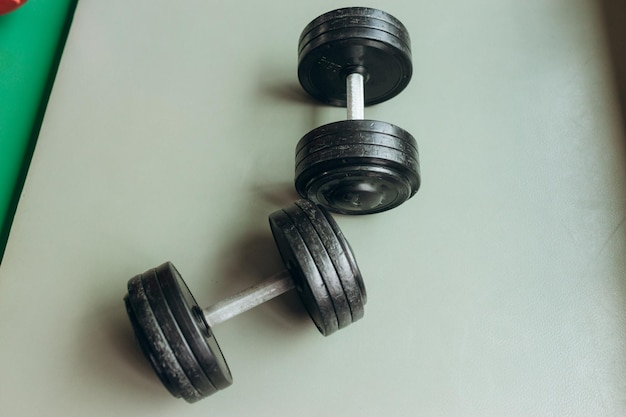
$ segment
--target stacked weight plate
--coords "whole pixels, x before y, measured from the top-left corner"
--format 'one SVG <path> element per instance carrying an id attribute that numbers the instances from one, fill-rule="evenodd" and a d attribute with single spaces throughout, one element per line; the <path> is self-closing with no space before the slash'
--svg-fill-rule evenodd
<path id="1" fill-rule="evenodd" d="M 366 106 L 386 101 L 401 92 L 409 83 L 412 73 L 410 38 L 407 30 L 401 22 L 390 14 L 376 9 L 360 7 L 352 7 L 335 10 L 322 15 L 307 25 L 300 36 L 298 51 L 299 60 L 298 69 L 298 77 L 303 88 L 313 97 L 323 102 L 337 106 L 346 106 L 346 91 L 345 76 L 352 72 L 363 73 L 367 85 L 364 100 Z"/>
<path id="2" fill-rule="evenodd" d="M 181 397 L 190 402 L 195 402 L 232 384 L 232 376 L 219 346 L 211 330 L 203 320 L 200 308 L 177 270 L 169 261 L 157 267 L 149 270 L 132 278 L 128 283 L 128 293 L 124 300 L 129 318 L 141 349 L 165 387 L 177 398 Z"/>
<path id="3" fill-rule="evenodd" d="M 417 144 L 414 138 L 406 131 L 389 123 L 370 120 L 350 120 L 337 122 L 322 126 L 308 133 L 297 143 L 296 152 L 295 187 L 300 194 L 336 212 L 348 214 L 368 214 L 391 209 L 406 201 L 417 192 L 420 182 Z"/>
<path id="4" fill-rule="evenodd" d="M 306 200 L 299 200 L 292 206 L 275 212 L 270 215 L 270 224 L 277 246 L 285 264 L 296 284 L 296 289 L 309 313 L 321 333 L 327 336 L 363 317 L 366 292 L 362 277 L 348 243 L 332 217 L 323 209 Z"/>

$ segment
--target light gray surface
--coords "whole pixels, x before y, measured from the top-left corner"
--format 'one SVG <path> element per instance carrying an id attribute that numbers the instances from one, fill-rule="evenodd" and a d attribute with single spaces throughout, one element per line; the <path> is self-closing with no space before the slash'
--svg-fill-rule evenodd
<path id="1" fill-rule="evenodd" d="M 625 262 L 626 150 L 600 8 L 595 1 L 550 0 L 392 1 L 358 4 L 382 8 L 402 20 L 412 36 L 415 72 L 411 84 L 399 97 L 366 110 L 366 117 L 395 123 L 415 135 L 421 150 L 423 186 L 415 198 L 394 211 L 366 217 L 337 217 L 360 262 L 369 296 L 364 320 L 328 338 L 321 337 L 293 296 L 285 295 L 215 329 L 234 376 L 234 386 L 193 406 L 174 399 L 163 389 L 137 349 L 121 303 L 128 278 L 169 259 L 178 267 L 202 305 L 213 303 L 282 268 L 270 238 L 267 214 L 293 201 L 293 162 L 296 140 L 316 126 L 345 118 L 345 110 L 318 106 L 304 98 L 296 79 L 296 45 L 301 29 L 320 13 L 355 2 L 248 2 L 80 0 L 0 273 L 0 415 L 5 416 L 245 416 L 385 416 L 616 416 L 626 414 Z"/>

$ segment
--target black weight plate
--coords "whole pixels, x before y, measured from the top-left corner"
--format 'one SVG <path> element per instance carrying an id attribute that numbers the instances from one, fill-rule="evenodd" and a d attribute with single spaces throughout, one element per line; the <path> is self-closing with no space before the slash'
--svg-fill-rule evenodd
<path id="1" fill-rule="evenodd" d="M 343 120 L 323 125 L 316 128 L 310 131 L 300 139 L 295 149 L 298 150 L 309 142 L 325 136 L 341 136 L 361 132 L 373 132 L 401 139 L 409 143 L 417 149 L 417 143 L 411 134 L 407 131 L 397 126 L 390 123 L 376 120 L 362 119 L 355 120 Z"/>
<path id="2" fill-rule="evenodd" d="M 409 173 L 379 165 L 355 165 L 337 166 L 336 160 L 325 164 L 318 164 L 315 168 L 304 171 L 296 177 L 295 185 L 299 195 L 325 207 L 334 212 L 345 214 L 372 214 L 388 210 L 398 206 L 414 195 L 419 184 L 411 183 L 412 179 Z"/>
<path id="3" fill-rule="evenodd" d="M 180 398 L 181 394 L 179 389 L 175 383 L 171 382 L 162 364 L 162 362 L 154 352 L 150 344 L 150 340 L 146 335 L 146 333 L 138 321 L 128 295 L 124 297 L 124 301 L 128 317 L 133 329 L 137 341 L 145 358 L 146 358 L 166 389 L 176 398 Z"/>
<path id="4" fill-rule="evenodd" d="M 183 370 L 200 395 L 204 397 L 211 395 L 217 391 L 203 371 L 183 335 L 176 321 L 166 300 L 157 278 L 155 270 L 153 269 L 144 273 L 142 277 L 142 281 L 148 301 L 164 335 L 178 360 Z"/>
<path id="5" fill-rule="evenodd" d="M 321 126 L 312 130 L 300 139 L 296 147 L 296 155 L 300 155 L 302 149 L 320 141 L 339 144 L 343 142 L 349 143 L 353 140 L 362 143 L 370 137 L 376 137 L 379 142 L 372 142 L 372 144 L 378 144 L 392 147 L 396 147 L 411 153 L 411 147 L 418 153 L 417 143 L 411 134 L 401 128 L 390 123 L 373 120 L 344 120 Z M 384 138 L 389 138 L 389 144 L 385 144 Z"/>
<path id="6" fill-rule="evenodd" d="M 357 267 L 357 272 L 356 276 L 351 262 L 355 262 L 353 254 L 347 254 L 344 246 L 335 233 L 331 222 L 339 229 L 330 215 L 326 216 L 324 208 L 315 204 L 308 200 L 300 200 L 295 203 L 307 217 L 313 226 L 327 251 L 328 255 L 336 270 L 347 298 L 350 308 L 353 322 L 358 320 L 364 316 L 364 306 L 366 299 L 365 285 Z"/>
<path id="7" fill-rule="evenodd" d="M 193 386 L 183 370 L 177 358 L 164 335 L 160 326 L 154 315 L 147 299 L 140 274 L 131 279 L 128 283 L 128 294 L 125 300 L 127 304 L 127 310 L 140 344 L 151 364 L 165 386 L 177 398 L 181 397 L 190 402 L 194 402 L 203 398 Z"/>
<path id="8" fill-rule="evenodd" d="M 201 310 L 181 276 L 172 263 L 167 262 L 156 268 L 156 275 L 169 306 L 183 335 L 204 373 L 218 390 L 224 389 L 232 384 L 232 376 L 225 359 L 211 329 L 203 318 Z"/>
<path id="9" fill-rule="evenodd" d="M 368 17 L 373 18 L 387 22 L 406 32 L 405 26 L 396 18 L 392 15 L 388 13 L 378 9 L 363 7 L 347 7 L 330 11 L 319 16 L 309 23 L 303 30 L 300 40 L 301 41 L 303 36 L 320 25 L 332 20 L 339 19 L 346 17 Z"/>
<path id="10" fill-rule="evenodd" d="M 365 105 L 375 104 L 386 100 L 400 93 L 408 84 L 412 75 L 410 40 L 408 32 L 402 23 L 389 14 L 379 10 L 367 8 L 344 8 L 327 13 L 317 18 L 307 25 L 300 36 L 298 48 L 299 57 L 298 76 L 302 87 L 314 98 L 333 105 L 346 106 L 346 83 L 345 78 L 349 73 L 358 72 L 365 76 L 364 97 Z"/>
<path id="11" fill-rule="evenodd" d="M 315 229 L 307 217 L 297 205 L 293 205 L 283 210 L 290 218 L 296 227 L 310 254 L 324 282 L 326 288 L 330 296 L 338 321 L 338 328 L 341 329 L 349 325 L 352 321 L 351 311 L 342 285 L 337 272 L 326 250 Z"/>
<path id="12" fill-rule="evenodd" d="M 339 167 L 350 165 L 364 165 L 369 164 L 378 166 L 395 167 L 399 170 L 404 170 L 417 173 L 419 168 L 417 160 L 414 156 L 392 148 L 376 145 L 369 145 L 356 144 L 352 145 L 343 145 L 331 147 L 308 155 L 299 161 L 299 163 L 296 167 L 296 175 L 319 164 L 330 162 L 334 162 Z"/>
<path id="13" fill-rule="evenodd" d="M 418 152 L 412 146 L 405 141 L 397 138 L 371 132 L 362 132 L 354 135 L 338 136 L 329 136 L 321 137 L 316 140 L 309 142 L 306 146 L 302 147 L 300 151 L 296 156 L 296 163 L 298 163 L 312 154 L 335 146 L 344 147 L 349 147 L 357 145 L 371 145 L 382 146 L 396 150 L 409 155 L 417 160 Z"/>
<path id="14" fill-rule="evenodd" d="M 420 187 L 419 158 L 416 141 L 407 131 L 389 123 L 370 120 L 350 120 L 325 125 L 311 131 L 300 140 L 297 146 L 295 177 L 295 185 L 299 194 L 333 211 L 348 214 L 369 214 L 387 210 L 397 206 L 414 195 Z"/>
<path id="15" fill-rule="evenodd" d="M 385 101 L 397 95 L 409 84 L 412 74 L 412 67 L 410 54 L 396 38 L 388 33 L 369 29 L 352 29 L 323 35 L 316 38 L 318 45 L 309 44 L 300 54 L 298 68 L 298 76 L 300 83 L 306 92 L 317 100 L 336 106 L 346 107 L 346 77 L 349 73 L 358 72 L 364 74 L 364 105 L 368 106 Z"/>
<path id="16" fill-rule="evenodd" d="M 364 8 L 348 8 L 333 11 L 325 14 L 316 19 L 312 22 L 302 31 L 298 44 L 298 51 L 300 52 L 308 46 L 316 46 L 325 42 L 315 38 L 338 31 L 344 30 L 344 35 L 339 35 L 337 38 L 354 36 L 350 33 L 352 29 L 372 29 L 382 33 L 378 34 L 374 32 L 374 39 L 378 39 L 377 35 L 383 35 L 382 39 L 387 40 L 384 33 L 394 36 L 387 41 L 403 49 L 410 57 L 410 38 L 405 26 L 398 20 L 391 15 L 380 10 Z"/>
<path id="17" fill-rule="evenodd" d="M 321 212 L 326 218 L 329 224 L 333 230 L 337 238 L 344 250 L 344 252 L 348 259 L 354 276 L 358 285 L 360 286 L 361 291 L 363 295 L 363 299 L 364 305 L 367 301 L 367 296 L 365 287 L 360 270 L 356 261 L 353 250 L 338 225 L 327 211 L 322 210 Z"/>
<path id="18" fill-rule="evenodd" d="M 341 160 L 348 158 L 359 158 L 360 164 L 364 164 L 365 159 L 372 158 L 375 160 L 380 160 L 382 165 L 398 164 L 409 170 L 413 170 L 417 171 L 417 164 L 418 156 L 416 151 L 411 147 L 400 149 L 393 144 L 385 145 L 355 142 L 351 143 L 342 142 L 321 147 L 316 147 L 314 142 L 313 147 L 304 147 L 296 161 L 296 173 L 316 164 L 334 160 L 340 161 L 339 165 L 345 165 Z M 369 141 L 374 142 L 378 141 L 377 134 L 371 134 Z M 364 138 L 363 142 L 367 142 L 369 140 Z"/>
<path id="19" fill-rule="evenodd" d="M 383 20 L 371 17 L 361 16 L 344 16 L 344 17 L 333 19 L 317 26 L 301 36 L 299 43 L 299 53 L 307 47 L 318 42 L 320 36 L 327 35 L 350 29 L 371 29 L 385 33 L 396 38 L 395 41 L 401 44 L 403 48 L 410 51 L 410 41 L 407 32 L 392 24 Z"/>
<path id="20" fill-rule="evenodd" d="M 292 221 L 283 210 L 277 210 L 268 217 L 273 236 L 284 263 L 293 278 L 297 292 L 318 329 L 323 335 L 327 336 L 338 330 L 338 320 L 327 289 L 321 276 L 305 244 Z"/>

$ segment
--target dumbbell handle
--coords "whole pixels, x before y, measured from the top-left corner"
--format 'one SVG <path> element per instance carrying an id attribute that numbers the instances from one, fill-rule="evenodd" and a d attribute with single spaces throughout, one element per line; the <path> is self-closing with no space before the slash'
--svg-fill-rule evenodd
<path id="1" fill-rule="evenodd" d="M 347 114 L 348 120 L 360 120 L 364 119 L 364 79 L 363 75 L 357 72 L 353 72 L 346 77 L 347 110 Z"/>
<path id="2" fill-rule="evenodd" d="M 285 270 L 272 276 L 253 286 L 219 302 L 203 309 L 203 314 L 207 324 L 211 327 L 249 310 L 295 288 L 294 282 L 289 272 Z"/>

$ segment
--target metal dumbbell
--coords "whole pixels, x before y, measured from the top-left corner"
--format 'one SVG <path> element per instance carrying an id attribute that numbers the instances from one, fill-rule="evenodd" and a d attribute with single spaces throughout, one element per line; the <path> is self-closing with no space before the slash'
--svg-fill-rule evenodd
<path id="1" fill-rule="evenodd" d="M 272 232 L 286 269 L 254 286 L 207 308 L 200 308 L 175 267 L 168 262 L 134 277 L 128 281 L 128 292 L 124 299 L 128 315 L 141 349 L 162 382 L 172 395 L 190 402 L 197 401 L 229 386 L 232 382 L 231 373 L 212 331 L 212 327 L 295 288 L 313 321 L 321 333 L 326 336 L 362 318 L 366 301 L 366 292 L 360 272 L 348 243 L 332 217 L 322 208 L 307 200 L 299 200 L 294 205 L 270 214 L 269 219 Z"/>
<path id="2" fill-rule="evenodd" d="M 380 103 L 397 95 L 408 85 L 412 74 L 410 39 L 407 30 L 399 20 L 387 13 L 376 9 L 360 7 L 352 7 L 331 11 L 317 18 L 307 25 L 300 36 L 298 74 L 301 85 L 311 96 L 327 104 L 347 107 L 347 120 L 324 125 L 311 131 L 300 140 L 296 148 L 295 186 L 299 194 L 333 211 L 346 214 L 368 214 L 388 210 L 401 204 L 413 196 L 420 186 L 419 158 L 416 140 L 407 132 L 399 127 L 389 123 L 364 119 L 364 106 Z"/>

